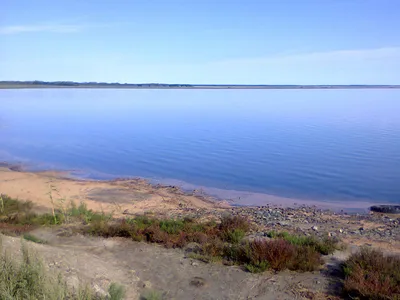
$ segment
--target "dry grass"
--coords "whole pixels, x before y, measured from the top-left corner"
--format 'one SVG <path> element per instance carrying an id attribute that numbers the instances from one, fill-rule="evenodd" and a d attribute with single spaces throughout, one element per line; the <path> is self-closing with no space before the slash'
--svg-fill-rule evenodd
<path id="1" fill-rule="evenodd" d="M 3 248 L 1 236 L 0 237 L 0 299 L 9 300 L 40 300 L 44 299 L 53 300 L 103 300 L 107 299 L 114 300 L 121 300 L 124 296 L 124 291 L 122 287 L 113 283 L 109 289 L 109 294 L 107 298 L 98 296 L 93 294 L 91 289 L 87 286 L 82 286 L 76 290 L 69 288 L 64 280 L 59 274 L 51 273 L 47 271 L 42 260 L 38 256 L 29 249 L 24 242 L 21 246 L 22 257 L 19 261 L 14 254 L 12 255 Z"/>
<path id="2" fill-rule="evenodd" d="M 345 274 L 344 289 L 344 293 L 352 297 L 358 297 L 362 299 L 367 299 L 382 300 L 391 299 L 396 300 L 400 299 L 400 257 L 396 256 L 385 256 L 381 251 L 368 248 L 362 248 L 358 253 L 351 255 L 344 265 L 343 268 Z"/>

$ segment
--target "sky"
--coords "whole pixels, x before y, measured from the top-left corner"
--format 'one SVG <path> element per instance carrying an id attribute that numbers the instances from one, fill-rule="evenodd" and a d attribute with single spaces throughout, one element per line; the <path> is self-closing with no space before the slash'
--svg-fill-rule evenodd
<path id="1" fill-rule="evenodd" d="M 400 0 L 168 0 L 78 0 L 0 0 L 0 80 L 89 81 L 131 83 L 263 84 L 400 84 Z"/>

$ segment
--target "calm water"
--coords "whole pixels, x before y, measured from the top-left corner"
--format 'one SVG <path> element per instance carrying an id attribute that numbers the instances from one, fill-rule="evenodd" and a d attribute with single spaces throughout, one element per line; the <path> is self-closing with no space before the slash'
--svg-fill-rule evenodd
<path id="1" fill-rule="evenodd" d="M 196 185 L 224 189 L 265 193 L 281 196 L 329 201 L 348 200 L 355 201 L 372 200 L 376 202 L 400 203 L 400 90 L 190 90 L 58 90 L 0 90 L 0 161 L 21 162 L 32 168 L 45 169 L 49 168 L 75 170 L 82 176 L 105 178 L 116 176 L 139 176 L 166 181 L 172 179 Z"/>

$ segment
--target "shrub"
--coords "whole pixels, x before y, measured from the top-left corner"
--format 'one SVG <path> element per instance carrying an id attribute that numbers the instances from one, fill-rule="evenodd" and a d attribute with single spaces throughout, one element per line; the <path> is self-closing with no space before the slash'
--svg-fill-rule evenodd
<path id="1" fill-rule="evenodd" d="M 389 299 L 400 299 L 400 256 L 385 256 L 381 251 L 368 248 L 361 248 L 359 252 L 351 255 L 342 267 L 345 275 L 344 288 L 344 293 L 353 297 L 359 297 L 363 299 L 374 299 L 378 300 Z"/>
<path id="2" fill-rule="evenodd" d="M 245 234 L 245 232 L 241 229 L 235 229 L 232 231 L 227 231 L 222 233 L 222 238 L 223 240 L 228 242 L 237 244 L 238 243 L 244 238 Z"/>
<path id="3" fill-rule="evenodd" d="M 182 232 L 185 226 L 184 222 L 181 220 L 176 220 L 170 219 L 172 220 L 162 220 L 159 222 L 159 226 L 161 230 L 169 234 L 176 234 Z"/>
<path id="4" fill-rule="evenodd" d="M 323 262 L 321 258 L 321 254 L 315 251 L 315 249 L 311 247 L 305 246 L 298 246 L 297 248 L 296 246 L 296 251 L 294 256 L 291 261 L 289 266 L 287 267 L 291 270 L 305 271 L 313 271 L 317 269 Z"/>
<path id="5" fill-rule="evenodd" d="M 294 256 L 296 251 L 295 247 L 287 241 L 280 239 L 276 240 L 269 241 L 263 240 L 255 240 L 250 243 L 250 263 L 254 265 L 260 265 L 264 261 L 268 262 L 268 264 L 273 270 L 279 271 L 287 268 Z"/>
<path id="6" fill-rule="evenodd" d="M 247 232 L 248 232 L 250 227 L 247 219 L 243 217 L 237 216 L 225 216 L 227 217 L 223 217 L 219 226 L 219 229 L 223 232 L 229 231 L 233 231 L 237 229 L 241 230 L 246 233 Z"/>

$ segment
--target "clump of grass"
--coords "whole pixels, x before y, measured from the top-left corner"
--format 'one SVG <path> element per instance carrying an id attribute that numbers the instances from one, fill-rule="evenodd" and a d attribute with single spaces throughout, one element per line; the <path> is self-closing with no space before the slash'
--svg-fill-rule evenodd
<path id="1" fill-rule="evenodd" d="M 362 299 L 384 300 L 385 299 L 400 299 L 400 256 L 385 256 L 381 251 L 368 248 L 362 248 L 358 253 L 352 254 L 344 264 L 343 269 L 345 277 L 344 286 L 344 293 L 352 297 L 358 297 Z"/>
<path id="2" fill-rule="evenodd" d="M 315 236 L 309 236 L 293 235 L 286 232 L 280 232 L 270 231 L 267 235 L 268 237 L 277 239 L 281 239 L 285 240 L 294 245 L 299 246 L 304 246 L 314 248 L 318 252 L 324 255 L 332 254 L 338 247 L 338 240 L 334 238 L 329 237 L 319 238 Z"/>
<path id="3" fill-rule="evenodd" d="M 113 282 L 114 283 L 111 283 L 108 290 L 109 296 L 109 300 L 120 300 L 124 298 L 125 296 L 125 291 L 124 287 L 118 284 Z"/>
<path id="4" fill-rule="evenodd" d="M 106 221 L 111 219 L 112 218 L 112 214 L 106 214 L 103 212 L 99 213 L 87 208 L 87 205 L 83 202 L 82 202 L 77 206 L 75 202 L 71 201 L 70 206 L 70 207 L 65 210 L 65 214 L 66 218 L 74 220 L 81 220 L 84 224 L 88 224 L 92 222 L 102 221 Z"/>
<path id="5" fill-rule="evenodd" d="M 60 274 L 55 274 L 47 271 L 42 260 L 34 253 L 29 249 L 25 243 L 21 244 L 22 259 L 19 261 L 12 255 L 3 249 L 2 240 L 0 235 L 0 299 L 21 300 L 29 299 L 68 300 L 103 300 L 107 299 L 118 300 L 122 300 L 124 296 L 123 288 L 115 284 L 110 285 L 109 290 L 109 297 L 102 297 L 94 295 L 91 289 L 87 286 L 82 286 L 75 290 L 69 288 Z"/>
<path id="6" fill-rule="evenodd" d="M 47 242 L 29 233 L 25 233 L 23 236 L 23 237 L 25 240 L 40 244 L 46 244 Z"/>
<path id="7" fill-rule="evenodd" d="M 153 290 L 147 290 L 140 296 L 140 300 L 161 300 L 163 298 L 161 293 L 159 291 Z"/>

